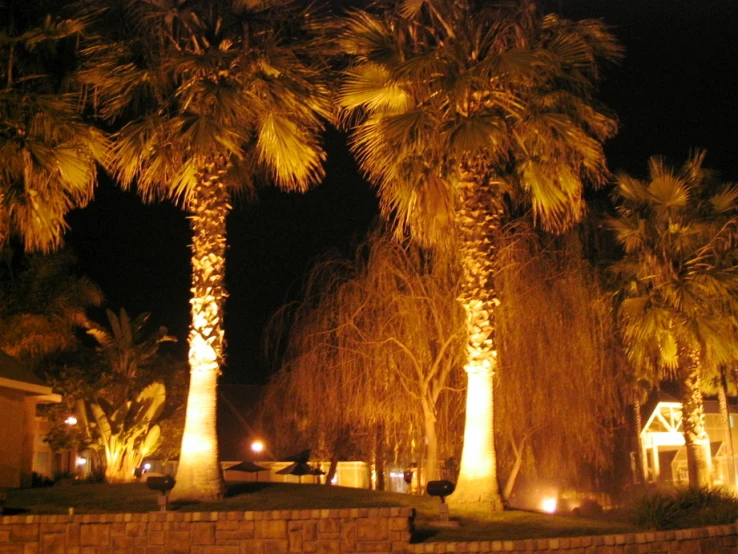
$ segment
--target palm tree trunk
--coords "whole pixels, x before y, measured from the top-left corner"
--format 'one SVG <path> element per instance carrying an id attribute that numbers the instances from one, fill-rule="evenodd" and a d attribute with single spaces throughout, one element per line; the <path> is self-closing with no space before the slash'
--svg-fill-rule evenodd
<path id="1" fill-rule="evenodd" d="M 638 385 L 634 385 L 634 396 L 632 405 L 632 409 L 634 421 L 635 441 L 635 465 L 634 482 L 637 484 L 643 484 L 646 482 L 645 471 L 643 456 L 643 452 L 641 446 L 641 434 L 643 427 L 641 410 L 642 408 L 639 396 L 640 392 Z"/>
<path id="2" fill-rule="evenodd" d="M 463 272 L 459 299 L 466 312 L 467 341 L 465 370 L 467 375 L 467 386 L 464 437 L 459 476 L 455 492 L 448 498 L 451 504 L 475 502 L 487 503 L 492 510 L 503 510 L 503 504 L 498 485 L 494 429 L 493 376 L 497 363 L 494 342 L 493 312 L 496 300 L 492 291 L 493 265 L 493 237 L 498 221 L 495 213 L 490 210 L 491 199 L 487 195 L 481 179 L 474 179 L 468 172 L 460 188 L 460 200 L 456 219 L 459 236 L 459 246 Z"/>
<path id="3" fill-rule="evenodd" d="M 735 453 L 732 432 L 730 426 L 730 420 L 728 406 L 728 392 L 727 371 L 725 366 L 720 366 L 720 385 L 718 388 L 718 395 L 721 423 L 723 428 L 724 440 L 728 454 L 728 475 L 730 487 L 736 488 Z"/>
<path id="4" fill-rule="evenodd" d="M 703 399 L 699 386 L 699 363 L 691 356 L 685 377 L 682 383 L 683 394 L 682 425 L 686 445 L 689 480 L 690 487 L 700 488 L 710 486 L 710 444 L 705 430 L 704 419 Z"/>
<path id="5" fill-rule="evenodd" d="M 189 339 L 189 359 L 191 378 L 187 402 L 186 417 L 175 487 L 169 497 L 174 501 L 190 500 L 205 501 L 221 498 L 225 489 L 220 468 L 216 425 L 217 383 L 222 361 L 224 336 L 223 323 L 223 305 L 226 295 L 225 286 L 226 218 L 231 208 L 228 191 L 219 179 L 219 173 L 212 167 L 205 173 L 188 204 L 190 225 L 193 231 L 192 251 L 191 324 Z"/>

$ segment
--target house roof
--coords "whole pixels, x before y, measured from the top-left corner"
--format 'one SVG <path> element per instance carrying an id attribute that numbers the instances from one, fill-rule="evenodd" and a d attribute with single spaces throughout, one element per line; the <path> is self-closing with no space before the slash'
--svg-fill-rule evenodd
<path id="1" fill-rule="evenodd" d="M 16 359 L 12 357 L 0 350 L 0 388 L 5 388 L 22 391 L 39 397 L 39 400 L 45 400 L 49 402 L 61 402 L 61 396 L 54 394 L 49 386 L 33 372 Z"/>
<path id="2" fill-rule="evenodd" d="M 673 395 L 661 390 L 655 390 L 649 397 L 648 401 L 642 405 L 641 411 L 644 421 L 648 420 L 656 409 L 661 403 L 673 403 L 681 405 L 681 401 Z M 718 400 L 713 397 L 703 397 L 703 409 L 705 414 L 716 414 L 720 413 Z M 734 397 L 728 397 L 728 412 L 738 414 L 738 400 Z"/>
<path id="3" fill-rule="evenodd" d="M 0 350 L 0 378 L 42 386 L 47 386 L 42 380 L 31 371 L 21 364 L 17 359 L 12 357 Z"/>

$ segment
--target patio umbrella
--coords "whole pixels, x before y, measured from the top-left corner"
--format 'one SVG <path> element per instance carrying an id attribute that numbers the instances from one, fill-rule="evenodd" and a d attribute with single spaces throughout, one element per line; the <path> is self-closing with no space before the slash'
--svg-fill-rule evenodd
<path id="1" fill-rule="evenodd" d="M 258 473 L 261 471 L 268 471 L 268 469 L 253 462 L 249 461 L 243 461 L 235 465 L 227 468 L 226 471 L 237 471 L 251 473 L 256 473 L 256 480 L 258 483 Z"/>
<path id="2" fill-rule="evenodd" d="M 310 475 L 317 476 L 325 474 L 320 468 L 312 467 L 306 463 L 301 461 L 297 461 L 276 472 L 277 474 L 284 475 L 292 475 L 299 476 L 299 481 L 301 484 L 301 479 L 303 475 Z"/>

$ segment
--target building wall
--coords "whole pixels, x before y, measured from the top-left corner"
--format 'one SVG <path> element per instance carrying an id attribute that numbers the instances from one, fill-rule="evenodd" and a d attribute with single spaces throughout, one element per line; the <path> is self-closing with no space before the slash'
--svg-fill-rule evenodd
<path id="1" fill-rule="evenodd" d="M 16 391 L 4 388 L 0 388 L 0 432 L 0 487 L 17 488 L 21 486 L 21 470 L 25 460 L 23 449 L 26 430 L 24 424 L 24 420 L 26 407 L 24 402 L 25 394 L 20 391 Z"/>

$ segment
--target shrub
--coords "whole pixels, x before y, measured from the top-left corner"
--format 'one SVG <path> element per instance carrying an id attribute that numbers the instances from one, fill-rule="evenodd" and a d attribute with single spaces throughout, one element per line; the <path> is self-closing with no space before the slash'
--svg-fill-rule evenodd
<path id="1" fill-rule="evenodd" d="M 641 496 L 631 507 L 631 520 L 637 526 L 648 529 L 665 530 L 732 523 L 738 519 L 738 497 L 721 489 L 691 488 L 678 491 L 658 491 Z"/>

